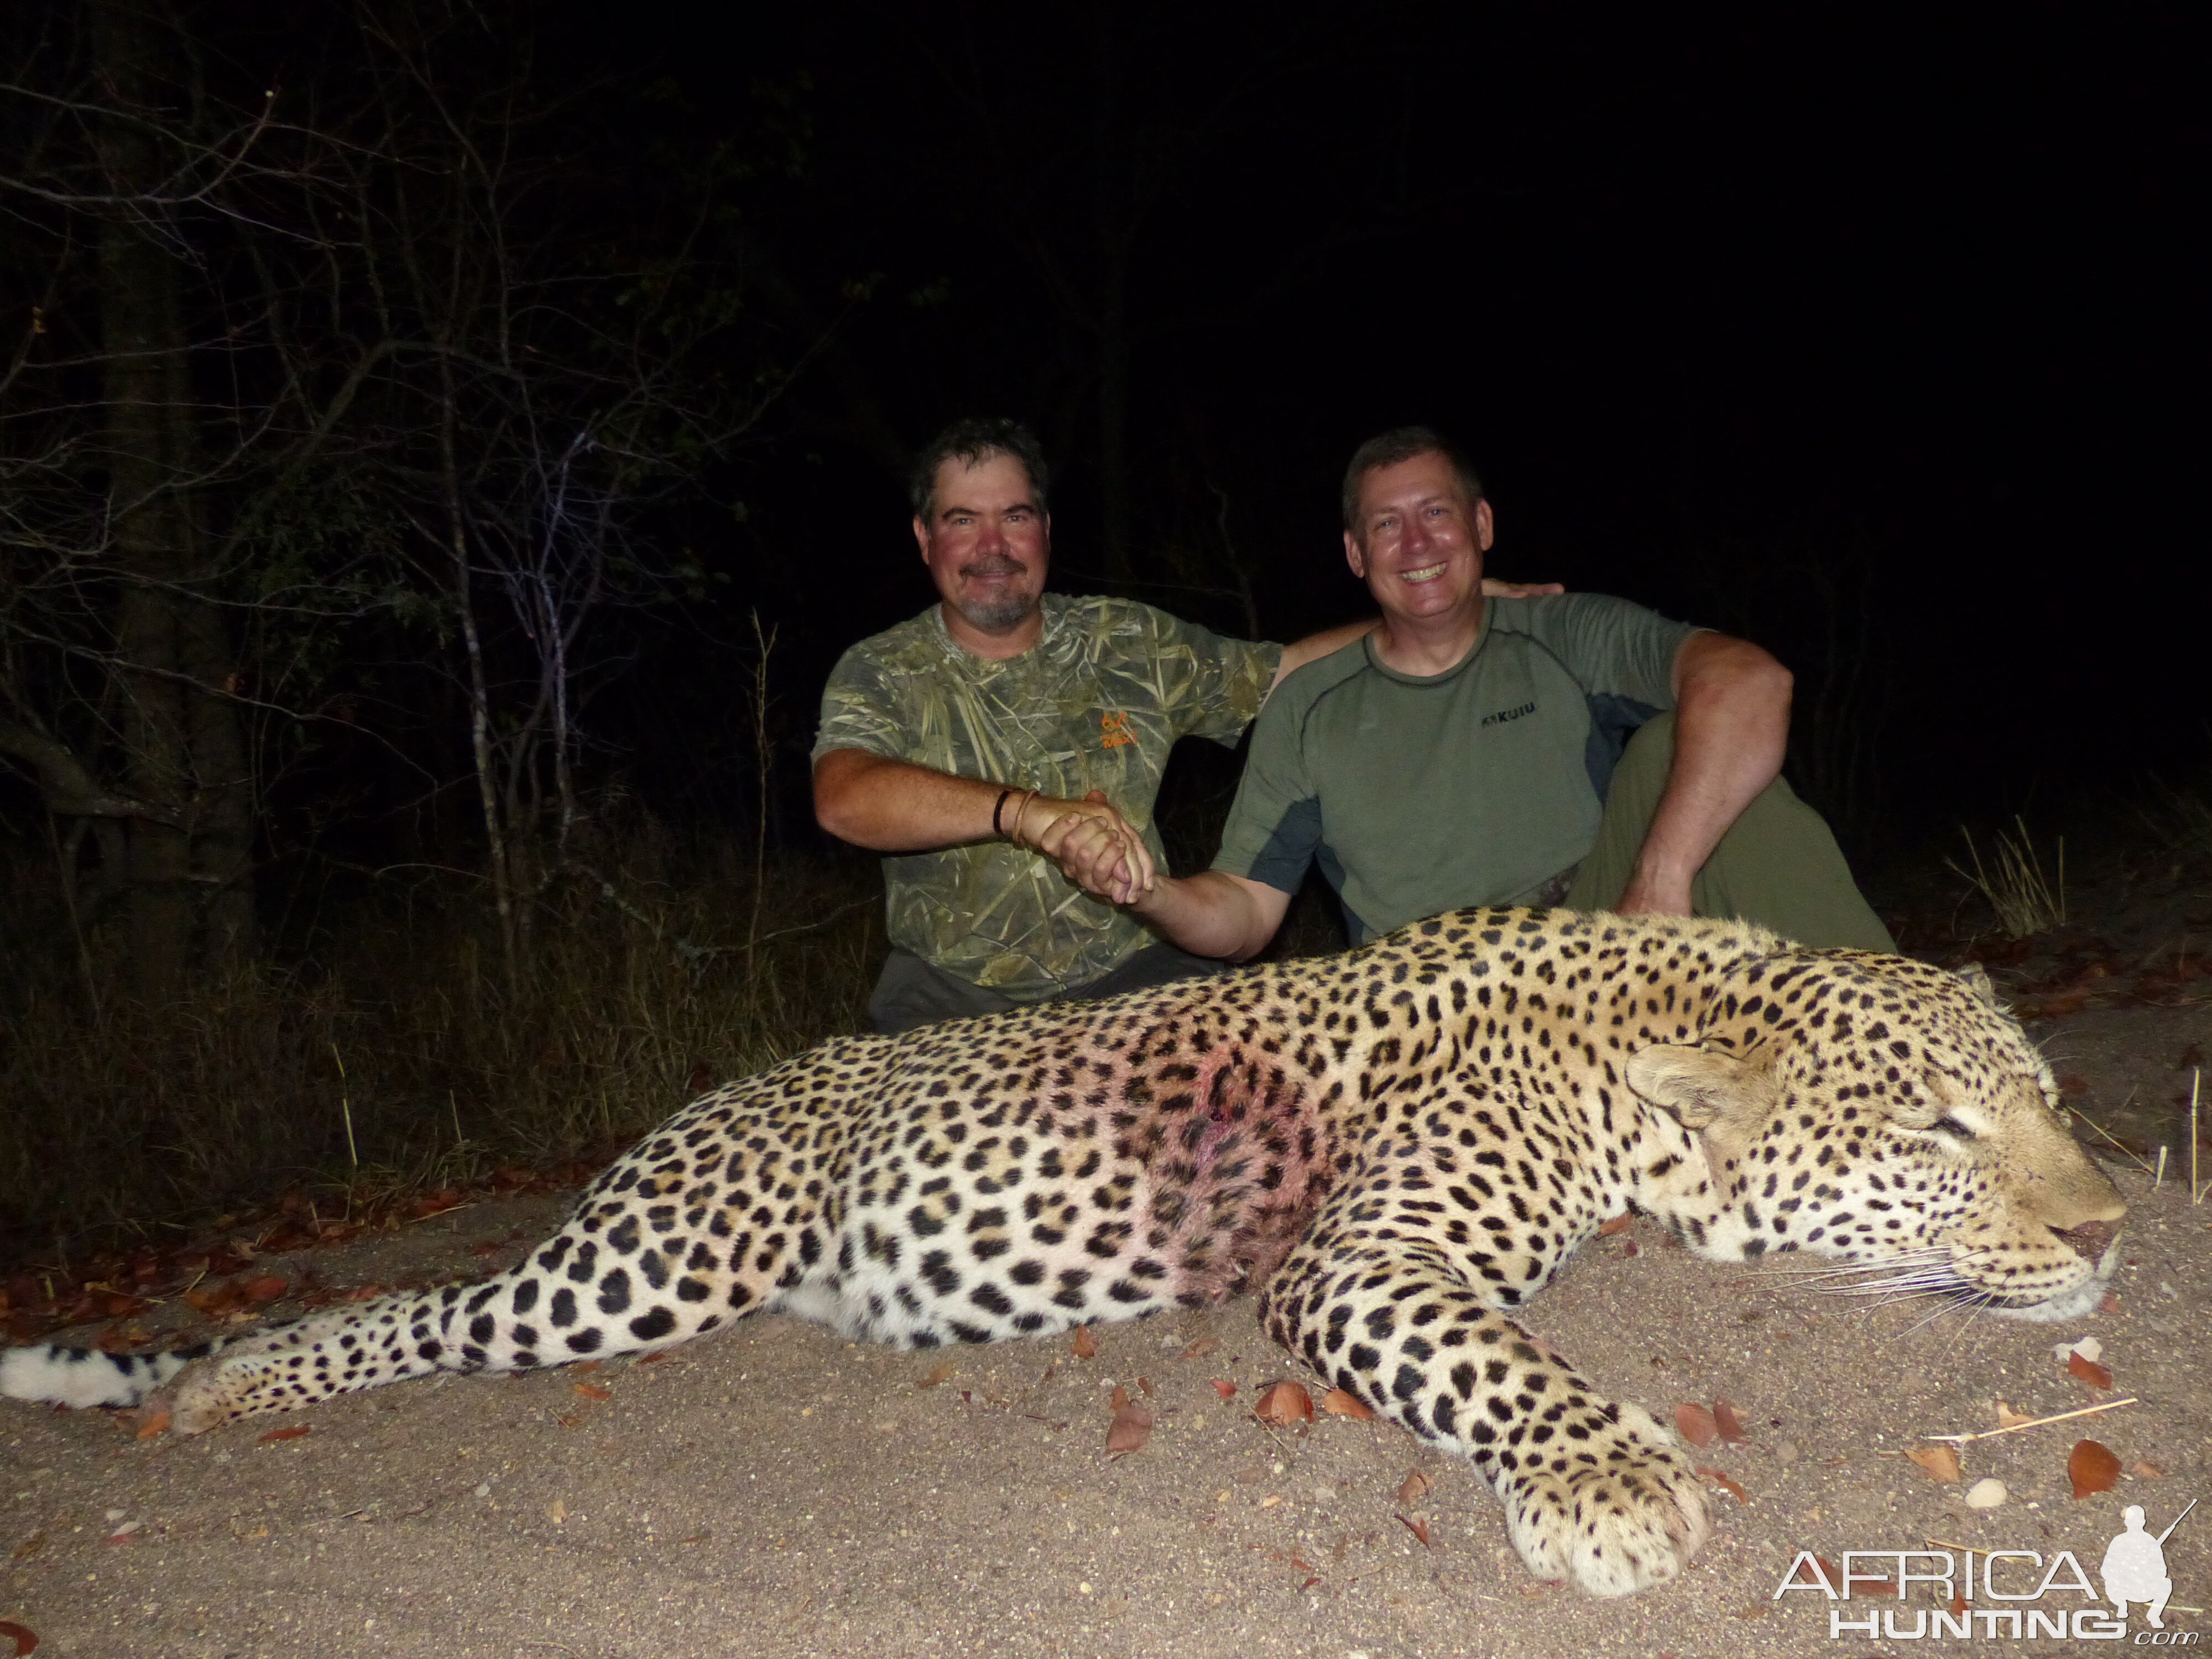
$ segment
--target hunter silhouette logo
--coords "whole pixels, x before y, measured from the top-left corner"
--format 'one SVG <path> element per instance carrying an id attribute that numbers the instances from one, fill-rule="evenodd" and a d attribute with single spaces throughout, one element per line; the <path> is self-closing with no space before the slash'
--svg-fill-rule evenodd
<path id="1" fill-rule="evenodd" d="M 2163 1558 L 2163 1544 L 2197 1502 L 2194 1498 L 2166 1529 L 2154 1539 L 2144 1531 L 2145 1510 L 2139 1505 L 2129 1505 L 2124 1512 L 2124 1530 L 2110 1542 L 2100 1569 L 2107 1599 L 2114 1604 L 2119 1618 L 2125 1620 L 2130 1601 L 2146 1602 L 2146 1620 L 2154 1630 L 2164 1629 L 2163 1612 L 2173 1589 Z"/>

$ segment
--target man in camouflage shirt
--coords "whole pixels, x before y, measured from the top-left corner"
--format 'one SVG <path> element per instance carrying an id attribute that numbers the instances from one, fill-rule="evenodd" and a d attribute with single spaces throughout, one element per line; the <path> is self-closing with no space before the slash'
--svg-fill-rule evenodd
<path id="1" fill-rule="evenodd" d="M 826 687 L 814 759 L 817 817 L 831 833 L 884 854 L 892 953 L 871 1001 L 871 1020 L 884 1032 L 1048 999 L 1106 995 L 1219 968 L 1159 940 L 1127 909 L 1069 883 L 1052 855 L 1073 825 L 1086 822 L 1120 850 L 1123 899 L 1152 879 L 1165 855 L 1152 814 L 1162 772 L 1176 739 L 1194 733 L 1233 746 L 1280 673 L 1358 636 L 1364 623 L 1289 647 L 1227 639 L 1133 601 L 1044 593 L 1050 546 L 1044 463 L 1033 435 L 1012 421 L 959 422 L 922 453 L 915 470 L 914 532 L 942 603 L 846 652 Z"/>

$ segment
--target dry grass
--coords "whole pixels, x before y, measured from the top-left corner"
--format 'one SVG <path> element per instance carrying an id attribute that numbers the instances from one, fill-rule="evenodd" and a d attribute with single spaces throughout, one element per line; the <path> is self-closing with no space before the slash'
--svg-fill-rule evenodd
<path id="1" fill-rule="evenodd" d="M 387 1195 L 472 1183 L 504 1163 L 541 1168 L 621 1143 L 658 1124 L 707 1083 L 750 1073 L 833 1035 L 866 1030 L 866 1000 L 884 950 L 880 876 L 865 858 L 836 867 L 771 858 L 756 882 L 753 846 L 687 846 L 648 822 L 589 849 L 595 874 L 572 873 L 533 912 L 526 982 L 506 983 L 497 932 L 477 888 L 460 877 L 380 881 L 289 930 L 290 969 L 259 968 L 159 1011 L 109 997 L 92 1011 L 86 983 L 118 984 L 114 940 L 94 935 L 82 962 L 38 867 L 19 864 L 0 896 L 0 938 L 46 939 L 47 950 L 0 962 L 0 1259 L 81 1255 L 89 1246 L 165 1234 L 304 1187 L 325 1216 Z M 1296 956 L 1342 948 L 1334 902 L 1310 890 L 1295 902 L 1276 951 Z"/>
<path id="2" fill-rule="evenodd" d="M 1945 865 L 1983 896 L 1994 909 L 2001 929 L 2011 939 L 2025 939 L 2065 924 L 2064 839 L 2058 842 L 2056 886 L 2046 879 L 2022 818 L 2014 818 L 2017 834 L 1999 830 L 1990 863 L 1986 866 L 1970 832 L 1962 829 L 1973 868 L 1970 871 L 1948 858 Z"/>
<path id="3" fill-rule="evenodd" d="M 185 1224 L 302 1183 L 343 1195 L 466 1180 L 503 1161 L 544 1164 L 632 1137 L 665 1118 L 704 1081 L 745 1074 L 838 1032 L 864 1029 L 866 996 L 880 942 L 880 898 L 872 872 L 772 865 L 757 897 L 750 869 L 710 860 L 679 880 L 571 881 L 534 917 L 532 967 L 522 986 L 504 983 L 495 935 L 466 892 L 416 889 L 404 903 L 374 894 L 325 930 L 312 967 L 246 973 L 191 1001 L 159 1011 L 113 1002 L 94 1015 L 66 978 L 21 993 L 0 1023 L 0 1236 L 18 1249 Z"/>

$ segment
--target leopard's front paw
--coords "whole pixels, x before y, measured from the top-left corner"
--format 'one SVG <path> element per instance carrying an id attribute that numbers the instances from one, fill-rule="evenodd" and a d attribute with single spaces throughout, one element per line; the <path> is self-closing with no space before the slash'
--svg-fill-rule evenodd
<path id="1" fill-rule="evenodd" d="M 1704 1497 L 1693 1470 L 1665 1430 L 1639 1407 L 1622 1405 L 1616 1419 L 1580 1442 L 1558 1440 L 1499 1479 L 1498 1491 L 1506 1510 L 1510 1536 L 1530 1570 L 1542 1578 L 1570 1578 L 1590 1595 L 1609 1598 L 1638 1590 L 1676 1576 L 1705 1538 L 1707 1522 Z"/>

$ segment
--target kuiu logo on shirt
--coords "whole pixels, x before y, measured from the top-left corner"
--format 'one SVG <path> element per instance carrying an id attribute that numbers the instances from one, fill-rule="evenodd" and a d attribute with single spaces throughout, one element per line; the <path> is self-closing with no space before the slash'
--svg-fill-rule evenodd
<path id="1" fill-rule="evenodd" d="M 1483 727 L 1506 723 L 1517 720 L 1534 712 L 1538 705 L 1532 700 L 1516 707 L 1494 712 L 1482 718 L 1480 724 Z"/>

